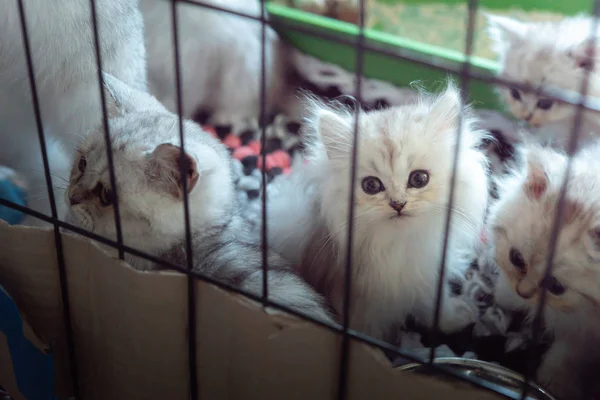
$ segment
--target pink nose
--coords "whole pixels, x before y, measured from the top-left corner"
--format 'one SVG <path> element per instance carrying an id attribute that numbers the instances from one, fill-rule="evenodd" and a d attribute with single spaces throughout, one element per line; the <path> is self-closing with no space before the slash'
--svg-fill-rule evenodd
<path id="1" fill-rule="evenodd" d="M 401 202 L 394 200 L 390 200 L 389 203 L 390 207 L 391 207 L 396 211 L 400 214 L 403 208 L 406 204 L 406 201 L 402 202 Z"/>

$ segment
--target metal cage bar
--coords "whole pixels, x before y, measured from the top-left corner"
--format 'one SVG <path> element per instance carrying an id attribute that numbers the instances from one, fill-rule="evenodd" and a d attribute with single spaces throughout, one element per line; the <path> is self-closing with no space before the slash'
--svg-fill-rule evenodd
<path id="1" fill-rule="evenodd" d="M 54 237 L 58 267 L 60 287 L 66 333 L 70 371 L 73 381 L 73 393 L 77 398 L 80 392 L 72 322 L 71 320 L 70 301 L 67 280 L 62 237 L 60 232 L 59 221 L 56 204 L 56 200 L 54 196 L 52 180 L 44 134 L 43 124 L 31 51 L 25 10 L 23 4 L 23 0 L 16 0 L 19 12 L 23 44 L 26 58 L 28 76 L 40 146 L 43 162 L 45 177 L 51 210 L 51 218 L 46 221 L 53 225 Z"/>
<path id="2" fill-rule="evenodd" d="M 455 198 L 455 187 L 462 136 L 464 103 L 463 98 L 468 91 L 470 77 L 469 73 L 474 34 L 475 22 L 475 17 L 478 5 L 478 0 L 468 0 L 467 32 L 465 50 L 466 58 L 461 70 L 461 83 L 460 87 L 461 99 L 461 110 L 458 122 L 456 136 L 456 143 L 453 158 L 452 171 L 450 181 L 450 189 L 448 206 L 445 223 L 441 262 L 440 263 L 434 314 L 433 328 L 432 332 L 434 339 L 434 343 L 430 351 L 429 364 L 433 364 L 435 357 L 437 341 L 439 334 L 440 315 L 443 298 L 442 294 L 445 282 L 445 275 L 448 252 L 448 246 L 451 223 L 453 215 L 453 206 Z"/>
<path id="3" fill-rule="evenodd" d="M 194 271 L 187 187 L 187 180 L 183 179 L 184 192 L 184 209 L 186 232 L 186 268 L 168 262 L 123 244 L 109 129 L 101 68 L 102 64 L 95 1 L 90 0 L 94 40 L 111 183 L 113 187 L 117 233 L 116 242 L 62 221 L 58 218 L 46 148 L 39 102 L 23 4 L 23 0 L 17 0 L 20 16 L 32 96 L 52 212 L 51 217 L 0 198 L 0 204 L 53 224 L 67 334 L 69 354 L 76 398 L 78 394 L 78 384 L 74 340 L 70 317 L 69 299 L 60 229 L 67 229 L 117 249 L 121 258 L 127 253 L 156 263 L 166 268 L 186 274 L 188 278 L 188 292 L 190 397 L 194 400 L 198 397 L 195 332 L 196 328 L 194 278 L 213 284 L 226 290 L 244 295 L 263 304 L 303 318 L 342 334 L 338 398 L 343 399 L 347 397 L 349 351 L 349 340 L 353 339 L 420 363 L 428 362 L 397 347 L 349 329 L 349 312 L 350 300 L 355 176 L 358 153 L 357 138 L 360 111 L 356 112 L 351 172 L 351 187 L 349 199 L 348 249 L 347 247 L 343 323 L 342 327 L 329 325 L 268 299 L 267 260 L 267 215 L 266 170 L 262 170 L 262 215 L 263 293 L 259 297 Z M 266 120 L 266 33 L 267 25 L 295 30 L 356 47 L 356 97 L 361 104 L 361 84 L 365 50 L 392 56 L 461 75 L 461 93 L 465 93 L 471 79 L 516 88 L 525 92 L 536 92 L 558 101 L 578 106 L 578 110 L 569 143 L 571 153 L 576 145 L 584 109 L 600 111 L 600 102 L 587 97 L 589 70 L 582 82 L 580 93 L 576 95 L 560 90 L 540 90 L 522 83 L 499 78 L 472 70 L 470 60 L 471 56 L 477 0 L 468 0 L 469 10 L 464 62 L 460 68 L 441 62 L 433 62 L 417 55 L 399 50 L 395 51 L 381 48 L 368 42 L 365 36 L 365 0 L 360 0 L 359 31 L 356 40 L 343 39 L 313 28 L 301 27 L 285 22 L 271 23 L 265 16 L 265 0 L 261 0 L 261 13 L 259 17 L 192 0 L 170 0 L 172 7 L 172 23 L 178 116 L 181 147 L 180 171 L 184 177 L 187 170 L 184 143 L 177 10 L 177 2 L 191 4 L 261 22 L 261 75 L 260 114 L 263 167 L 265 166 Z M 444 274 L 453 200 L 461 132 L 459 127 L 452 172 L 450 194 L 437 292 L 434 322 L 434 332 L 438 332 Z M 558 238 L 572 161 L 570 156 L 556 209 L 550 241 L 550 251 L 545 272 L 545 279 L 550 278 L 555 246 Z M 431 368 L 470 383 L 510 397 L 515 397 L 496 385 L 478 381 L 442 366 L 432 364 Z M 540 339 L 546 292 L 543 288 L 532 330 L 535 343 Z M 531 371 L 528 367 L 521 397 L 526 398 Z M 595 0 L 594 15 L 598 16 L 600 1 Z M 598 27 L 595 19 L 592 32 L 592 44 L 596 39 L 594 33 Z M 429 359 L 430 365 L 436 354 L 432 347 Z"/>
<path id="4" fill-rule="evenodd" d="M 193 253 L 191 233 L 189 199 L 187 175 L 188 175 L 188 162 L 185 151 L 185 147 L 182 110 L 181 77 L 179 45 L 179 38 L 177 8 L 178 0 L 171 0 L 171 9 L 173 44 L 173 53 L 175 77 L 179 136 L 181 146 L 180 153 L 180 171 L 181 181 L 183 185 L 183 199 L 185 234 L 185 248 L 187 269 L 190 274 L 193 270 Z M 196 361 L 196 317 L 195 284 L 192 275 L 188 275 L 187 283 L 188 291 L 188 351 L 189 381 L 190 399 L 195 400 L 198 398 L 197 364 Z"/>
<path id="5" fill-rule="evenodd" d="M 102 118 L 104 129 L 107 158 L 109 170 L 109 179 L 112 187 L 111 194 L 113 198 L 115 224 L 117 240 L 117 243 L 123 244 L 123 239 L 121 222 L 116 181 L 116 176 L 114 171 L 114 167 L 112 147 L 112 143 L 110 139 L 110 133 L 109 120 L 106 106 L 106 102 L 104 86 L 104 80 L 102 74 L 102 61 L 97 13 L 95 0 L 90 0 L 91 18 L 93 33 L 94 48 L 95 54 L 101 104 Z M 119 257 L 122 261 L 124 258 L 124 253 L 122 248 L 118 248 Z"/>
<path id="6" fill-rule="evenodd" d="M 359 122 L 361 113 L 362 93 L 362 79 L 364 64 L 364 48 L 365 0 L 360 0 L 359 7 L 359 31 L 356 43 L 355 80 L 355 96 L 358 102 L 355 113 L 353 132 L 351 161 L 350 172 L 350 188 L 348 202 L 348 216 L 347 239 L 346 257 L 342 320 L 343 329 L 342 334 L 339 381 L 338 390 L 338 399 L 343 400 L 347 398 L 350 342 L 349 330 L 350 328 L 350 295 L 352 288 L 352 245 L 354 233 L 354 216 L 356 176 L 356 166 L 358 158 L 358 142 Z"/>
<path id="7" fill-rule="evenodd" d="M 557 204 L 555 209 L 551 233 L 548 245 L 548 255 L 544 272 L 543 282 L 547 282 L 552 277 L 552 273 L 554 258 L 562 223 L 566 198 L 566 194 L 572 169 L 573 155 L 577 146 L 578 139 L 580 134 L 584 108 L 583 101 L 576 103 L 577 111 L 573 123 L 568 145 L 567 154 L 569 154 L 564 177 L 562 181 Z M 547 286 L 542 284 L 541 289 L 540 299 L 531 328 L 533 345 L 530 352 L 531 356 L 524 375 L 525 380 L 521 399 L 525 400 L 530 387 L 529 382 L 536 375 L 533 367 L 539 360 L 541 356 L 534 353 L 534 348 L 542 340 L 544 317 L 543 313 L 547 297 Z M 600 0 L 594 0 L 592 13 L 596 18 L 594 18 L 591 25 L 590 40 L 591 58 L 593 59 L 596 52 L 595 45 L 597 42 L 597 31 L 599 26 L 597 18 L 600 14 Z M 586 68 L 580 87 L 580 96 L 582 100 L 586 98 L 589 87 L 589 83 L 591 70 Z"/>

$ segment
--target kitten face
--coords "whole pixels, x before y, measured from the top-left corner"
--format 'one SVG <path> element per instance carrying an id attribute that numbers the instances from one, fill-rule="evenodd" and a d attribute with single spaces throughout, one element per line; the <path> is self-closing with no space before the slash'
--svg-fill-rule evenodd
<path id="1" fill-rule="evenodd" d="M 568 18 L 558 22 L 546 22 L 524 23 L 505 17 L 488 15 L 488 32 L 494 43 L 494 50 L 499 55 L 500 69 L 500 77 L 532 86 L 538 89 L 559 89 L 578 93 L 581 89 L 582 79 L 587 72 L 591 72 L 591 81 L 597 74 L 594 61 L 590 56 L 589 36 L 591 31 L 590 20 L 584 17 Z M 502 86 L 498 90 L 514 116 L 535 126 L 540 126 L 573 117 L 576 111 L 576 107 L 555 101 L 537 93 L 526 93 L 513 88 Z M 592 95 L 597 89 L 595 84 L 591 84 L 588 94 Z"/>
<path id="2" fill-rule="evenodd" d="M 420 103 L 361 114 L 359 119 L 358 152 L 355 187 L 355 205 L 356 229 L 368 232 L 372 228 L 390 240 L 397 238 L 398 230 L 419 223 L 419 218 L 438 218 L 443 219 L 447 206 L 458 125 L 461 109 L 459 92 L 451 85 L 440 97 L 421 98 Z M 329 175 L 323 196 L 331 229 L 344 225 L 347 218 L 347 202 L 350 185 L 350 173 L 354 120 L 352 115 L 321 108 L 318 112 L 317 129 L 325 150 Z M 474 190 L 468 200 L 466 194 L 476 185 L 486 185 L 483 156 L 475 149 L 484 134 L 472 128 L 472 121 L 469 114 L 465 112 L 462 127 L 463 131 L 459 157 L 455 209 L 470 210 L 456 214 L 455 223 L 466 223 L 465 231 L 476 225 L 481 203 L 486 203 L 487 193 Z"/>
<path id="3" fill-rule="evenodd" d="M 598 192 L 600 181 L 590 169 L 598 168 L 593 157 L 583 156 L 574 161 L 570 184 L 567 193 L 561 228 L 554 253 L 552 277 L 548 281 L 543 280 L 549 251 L 548 247 L 553 226 L 553 220 L 566 165 L 566 157 L 549 149 L 532 146 L 527 153 L 528 172 L 503 182 L 503 194 L 491 210 L 490 223 L 495 259 L 505 274 L 515 292 L 532 306 L 538 302 L 542 286 L 547 289 L 547 304 L 550 309 L 565 314 L 574 314 L 584 305 L 600 306 L 600 206 Z"/>
<path id="4" fill-rule="evenodd" d="M 183 182 L 180 169 L 180 157 L 178 117 L 168 112 L 149 95 L 129 90 L 119 92 L 121 82 L 109 80 L 117 90 L 111 94 L 119 100 L 119 114 L 110 119 L 110 129 L 120 214 L 124 240 L 127 245 L 145 249 L 167 244 L 171 239 L 181 238 L 184 232 L 183 195 Z M 66 201 L 74 218 L 81 227 L 112 239 L 116 239 L 113 190 L 110 180 L 103 128 L 87 136 L 78 148 L 71 172 L 69 187 L 66 193 Z M 192 226 L 199 223 L 210 225 L 228 210 L 232 197 L 231 177 L 226 151 L 218 142 L 189 121 L 184 121 L 184 134 L 186 138 L 186 176 Z M 148 243 L 148 237 L 160 237 L 163 243 Z"/>

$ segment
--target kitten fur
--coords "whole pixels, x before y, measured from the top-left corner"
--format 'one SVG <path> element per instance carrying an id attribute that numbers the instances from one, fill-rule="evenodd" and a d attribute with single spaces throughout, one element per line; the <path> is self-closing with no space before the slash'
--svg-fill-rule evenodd
<path id="1" fill-rule="evenodd" d="M 561 227 L 554 254 L 552 276 L 567 289 L 564 293 L 547 291 L 546 304 L 544 310 L 545 330 L 554 337 L 553 345 L 545 356 L 538 371 L 538 382 L 561 398 L 570 399 L 582 398 L 585 384 L 581 379 L 593 364 L 598 366 L 596 346 L 600 339 L 600 238 L 600 179 L 597 172 L 600 168 L 600 144 L 595 144 L 581 152 L 574 159 L 567 189 Z M 567 165 L 567 158 L 563 153 L 536 145 L 528 145 L 525 153 L 526 167 L 515 171 L 500 183 L 500 200 L 491 207 L 489 221 L 491 253 L 501 270 L 495 292 L 497 304 L 506 309 L 527 311 L 531 320 L 536 312 L 549 251 L 548 247 L 556 208 Z M 511 262 L 510 253 L 513 248 L 521 252 L 525 267 L 519 268 Z"/>
<path id="2" fill-rule="evenodd" d="M 185 232 L 183 198 L 183 182 L 180 171 L 179 118 L 168 111 L 151 96 L 128 87 L 114 77 L 106 75 L 107 88 L 115 102 L 110 128 L 124 243 L 145 252 L 185 266 Z M 239 216 L 234 189 L 229 153 L 221 142 L 204 132 L 195 123 L 185 120 L 183 124 L 185 137 L 190 214 L 194 270 L 238 287 L 255 295 L 262 295 L 262 255 L 259 237 L 251 235 L 249 224 Z M 81 227 L 110 238 L 115 238 L 114 210 L 109 201 L 107 206 L 103 201 L 111 198 L 104 136 L 101 128 L 86 137 L 78 149 L 73 166 L 66 201 L 70 203 L 73 217 Z M 324 307 L 322 298 L 295 274 L 290 263 L 272 251 L 268 252 L 268 291 L 269 299 L 324 321 L 333 322 Z M 136 257 L 126 256 L 127 261 L 136 268 L 145 270 L 158 268 L 155 264 Z"/>
<path id="3" fill-rule="evenodd" d="M 463 276 L 469 263 L 462 256 L 470 253 L 478 243 L 487 204 L 487 183 L 485 159 L 477 147 L 485 133 L 472 128 L 475 121 L 468 110 L 461 112 L 460 92 L 451 83 L 440 96 L 422 95 L 417 103 L 371 112 L 360 111 L 354 227 L 352 250 L 351 327 L 388 341 L 392 325 L 402 325 L 410 313 L 426 326 L 432 323 L 450 187 L 450 179 L 459 123 L 462 115 L 462 129 L 451 230 L 448 249 L 447 276 Z M 299 265 L 302 276 L 327 297 L 340 317 L 342 312 L 346 258 L 351 155 L 355 114 L 341 107 L 312 102 L 312 114 L 307 118 L 309 163 L 297 169 L 288 177 L 278 178 L 280 196 L 269 198 L 269 243 L 286 258 Z M 448 333 L 471 323 L 477 312 L 456 312 L 456 303 L 444 291 L 441 328 Z M 422 189 L 407 188 L 409 172 L 420 169 L 428 170 L 430 183 Z M 376 175 L 387 189 L 375 195 L 367 195 L 361 188 L 363 178 Z M 407 201 L 401 217 L 389 205 L 390 200 Z"/>
<path id="4" fill-rule="evenodd" d="M 67 179 L 72 154 L 79 136 L 101 122 L 100 96 L 89 1 L 75 0 L 23 0 L 29 40 L 50 165 L 54 181 L 55 197 L 63 197 L 60 178 Z M 0 163 L 18 170 L 27 181 L 31 191 L 28 200 L 28 207 L 50 215 L 50 210 L 26 61 L 17 1 L 1 1 L 0 6 L 0 130 Z M 103 69 L 138 89 L 146 89 L 145 52 L 143 38 L 143 23 L 137 0 L 96 0 Z M 59 215 L 66 211 L 65 205 L 58 201 Z M 36 224 L 36 218 L 30 218 L 27 223 Z"/>
<path id="5" fill-rule="evenodd" d="M 600 39 L 593 43 L 591 39 L 594 19 L 587 16 L 576 16 L 553 22 L 523 22 L 503 16 L 487 15 L 489 35 L 493 43 L 493 48 L 498 57 L 500 65 L 499 77 L 512 81 L 516 81 L 543 90 L 551 89 L 564 91 L 573 95 L 581 92 L 584 76 L 589 73 L 587 96 L 600 98 L 600 78 L 598 60 L 600 56 Z M 547 97 L 536 93 L 526 93 L 519 91 L 520 99 L 515 99 L 511 94 L 511 88 L 502 85 L 499 89 L 501 96 L 514 116 L 533 125 L 531 133 L 543 142 L 567 150 L 570 134 L 573 130 L 577 107 L 556 101 L 547 109 L 538 108 L 538 101 Z M 582 122 L 579 133 L 578 149 L 600 135 L 600 114 L 584 109 Z M 600 37 L 598 30 L 593 34 L 596 38 Z"/>
<path id="6" fill-rule="evenodd" d="M 196 5 L 179 3 L 177 7 L 182 99 L 182 114 L 189 119 L 200 109 L 211 112 L 211 124 L 243 126 L 249 118 L 256 118 L 260 112 L 261 72 L 261 22 Z M 151 92 L 172 112 L 177 112 L 175 75 L 174 71 L 171 11 L 171 2 L 163 0 L 142 0 L 141 7 L 146 25 L 146 39 L 148 54 L 148 78 Z M 267 26 L 265 34 L 265 68 L 267 112 L 272 111 L 280 99 L 284 77 L 284 48 L 274 30 Z M 260 2 L 256 0 L 210 0 L 205 3 L 260 18 Z"/>

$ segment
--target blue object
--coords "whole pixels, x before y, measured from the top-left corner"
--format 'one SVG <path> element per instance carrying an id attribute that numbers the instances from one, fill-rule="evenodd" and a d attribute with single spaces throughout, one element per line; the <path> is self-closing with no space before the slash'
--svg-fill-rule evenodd
<path id="1" fill-rule="evenodd" d="M 23 206 L 26 206 L 25 191 L 10 180 L 0 180 L 0 198 L 4 199 Z M 0 219 L 4 220 L 11 225 L 19 224 L 24 218 L 26 216 L 20 211 L 0 205 Z"/>
<path id="2" fill-rule="evenodd" d="M 41 350 L 35 347 L 24 335 L 22 318 L 17 306 L 13 300 L 0 285 L 0 331 L 6 336 L 14 372 L 19 391 L 27 400 L 56 400 L 53 393 L 54 386 L 53 384 L 54 378 L 53 359 L 52 354 L 46 354 Z M 0 360 L 0 363 L 8 363 L 10 360 Z"/>

